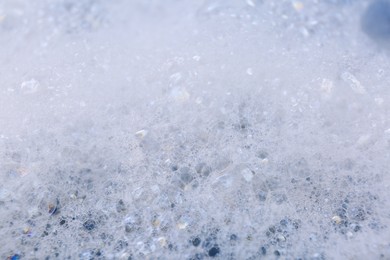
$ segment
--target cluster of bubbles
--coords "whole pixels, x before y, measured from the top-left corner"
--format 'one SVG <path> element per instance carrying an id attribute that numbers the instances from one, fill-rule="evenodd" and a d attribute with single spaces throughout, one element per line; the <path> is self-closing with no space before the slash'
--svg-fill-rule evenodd
<path id="1" fill-rule="evenodd" d="M 361 46 L 370 46 L 362 31 L 377 42 L 389 41 L 389 7 L 388 1 L 313 1 L 206 1 L 183 4 L 173 0 L 164 5 L 156 1 L 120 1 L 66 0 L 50 1 L 42 0 L 34 7 L 40 11 L 24 14 L 17 3 L 0 6 L 0 33 L 17 42 L 15 34 L 23 26 L 25 35 L 47 35 L 32 54 L 43 70 L 27 62 L 14 72 L 24 80 L 7 77 L 0 99 L 11 116 L 0 110 L 0 123 L 7 122 L 0 129 L 0 257 L 4 259 L 257 259 L 262 258 L 325 259 L 343 256 L 350 257 L 386 258 L 390 256 L 389 233 L 388 166 L 390 143 L 390 126 L 387 118 L 389 90 L 384 82 L 390 79 L 385 70 L 390 64 L 382 55 L 368 60 L 373 67 L 362 72 L 365 62 L 355 59 L 358 45 L 345 35 L 362 39 Z M 37 19 L 30 28 L 27 22 L 13 22 L 11 18 L 19 15 Z M 314 54 L 312 59 L 300 59 L 300 51 Z M 352 47 L 332 49 L 336 44 L 350 43 Z M 336 43 L 322 44 L 326 37 L 332 37 Z M 314 51 L 320 47 L 329 57 Z M 56 55 L 61 55 L 64 63 L 58 63 Z M 327 15 L 323 8 L 336 10 Z M 274 35 L 265 39 L 264 35 L 272 31 Z M 376 85 L 369 89 L 369 79 Z M 10 12 L 2 18 L 3 9 Z M 362 15 L 351 15 L 358 9 Z"/>

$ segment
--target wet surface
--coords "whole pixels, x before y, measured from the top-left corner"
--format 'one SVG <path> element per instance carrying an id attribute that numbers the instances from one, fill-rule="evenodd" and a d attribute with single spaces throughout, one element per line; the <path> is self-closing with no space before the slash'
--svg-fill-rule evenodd
<path id="1" fill-rule="evenodd" d="M 389 217 L 390 105 L 390 57 L 386 43 L 390 38 L 389 1 L 255 1 L 188 1 L 184 2 L 72 0 L 40 1 L 7 0 L 0 2 L 0 206 L 0 258 L 5 259 L 283 259 L 386 259 L 390 257 Z"/>

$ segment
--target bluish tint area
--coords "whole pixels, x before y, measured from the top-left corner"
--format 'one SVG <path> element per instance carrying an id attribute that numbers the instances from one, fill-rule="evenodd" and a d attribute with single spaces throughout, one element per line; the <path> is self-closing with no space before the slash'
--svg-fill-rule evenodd
<path id="1" fill-rule="evenodd" d="M 390 259 L 390 103 L 389 2 L 365 0 L 163 0 L 0 0 L 0 259 L 272 259 Z"/>
<path id="2" fill-rule="evenodd" d="M 385 0 L 381 0 L 372 2 L 363 15 L 362 20 L 362 27 L 365 33 L 367 33 L 371 37 L 377 40 L 387 39 L 388 41 L 390 38 L 390 2 Z"/>

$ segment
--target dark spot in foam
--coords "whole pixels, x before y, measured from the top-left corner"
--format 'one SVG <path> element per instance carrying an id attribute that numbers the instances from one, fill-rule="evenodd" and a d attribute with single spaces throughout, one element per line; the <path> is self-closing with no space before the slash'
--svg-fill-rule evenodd
<path id="1" fill-rule="evenodd" d="M 363 31 L 374 40 L 382 41 L 385 40 L 390 40 L 390 1 L 386 0 L 377 0 L 372 3 L 368 6 L 361 19 L 361 26 Z"/>

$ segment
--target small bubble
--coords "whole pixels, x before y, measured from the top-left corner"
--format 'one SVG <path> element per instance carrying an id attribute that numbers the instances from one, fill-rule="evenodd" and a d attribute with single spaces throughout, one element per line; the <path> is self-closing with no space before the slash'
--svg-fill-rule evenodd
<path id="1" fill-rule="evenodd" d="M 238 239 L 237 235 L 233 234 L 230 236 L 230 240 L 235 241 Z"/>
<path id="2" fill-rule="evenodd" d="M 10 257 L 8 258 L 11 260 L 19 260 L 21 258 L 19 254 L 16 254 Z"/>
<path id="3" fill-rule="evenodd" d="M 90 220 L 85 221 L 83 225 L 84 228 L 89 231 L 93 230 L 96 226 L 96 222 L 94 220 L 88 219 Z"/>
<path id="4" fill-rule="evenodd" d="M 193 246 L 197 247 L 198 246 L 200 245 L 201 241 L 201 239 L 197 237 L 193 239 L 192 242 Z"/>
<path id="5" fill-rule="evenodd" d="M 218 255 L 220 252 L 220 250 L 218 246 L 216 246 L 212 247 L 209 251 L 208 254 L 210 257 L 214 257 Z"/>
<path id="6" fill-rule="evenodd" d="M 196 172 L 201 175 L 201 176 L 206 177 L 211 173 L 211 167 L 207 166 L 206 163 L 200 163 L 195 166 L 195 168 Z"/>
<path id="7" fill-rule="evenodd" d="M 116 207 L 116 211 L 119 213 L 124 212 L 126 209 L 126 207 L 122 199 L 121 199 L 117 202 Z"/>
<path id="8" fill-rule="evenodd" d="M 262 202 L 266 201 L 267 196 L 267 192 L 265 191 L 261 191 L 263 190 L 259 191 L 258 196 L 259 200 Z"/>

